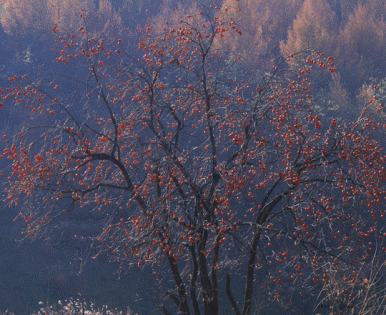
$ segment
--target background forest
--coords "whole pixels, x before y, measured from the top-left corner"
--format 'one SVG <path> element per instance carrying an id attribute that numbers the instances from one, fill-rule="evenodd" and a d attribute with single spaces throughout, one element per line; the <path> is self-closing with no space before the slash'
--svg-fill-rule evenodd
<path id="1" fill-rule="evenodd" d="M 365 106 L 376 98 L 380 104 L 386 99 L 386 2 L 382 0 L 257 0 L 223 1 L 201 0 L 200 3 L 218 6 L 233 17 L 242 36 L 234 32 L 227 32 L 222 41 L 214 42 L 214 46 L 226 55 L 227 63 L 233 70 L 235 76 L 252 77 L 262 77 L 272 72 L 274 67 L 293 55 L 285 66 L 287 71 L 297 69 L 304 51 L 313 50 L 333 56 L 336 69 L 332 74 L 313 75 L 312 80 L 314 86 L 313 109 L 320 117 L 334 118 L 339 123 L 358 117 Z M 74 240 L 73 234 L 82 230 L 89 232 L 100 227 L 94 217 L 78 220 L 74 217 L 62 223 L 64 231 L 45 240 L 44 245 L 16 242 L 20 235 L 21 224 L 12 222 L 18 210 L 5 208 L 2 212 L 2 223 L 4 227 L 0 233 L 0 311 L 8 309 L 16 314 L 26 314 L 38 310 L 40 301 L 53 303 L 59 299 L 77 297 L 123 310 L 128 306 L 140 314 L 155 314 L 159 303 L 151 298 L 157 294 L 159 285 L 165 289 L 172 288 L 155 277 L 146 277 L 152 273 L 151 269 L 139 272 L 131 269 L 125 274 L 115 274 L 116 266 L 110 264 L 106 258 L 85 263 L 89 255 L 88 247 Z M 0 36 L 0 86 L 7 87 L 9 77 L 26 73 L 37 74 L 60 69 L 61 75 L 81 80 L 86 76 L 76 68 L 61 68 L 51 48 L 57 37 L 52 31 L 55 23 L 69 35 L 85 23 L 90 37 L 121 39 L 126 42 L 144 34 L 147 27 L 162 33 L 165 21 L 172 25 L 178 23 L 182 16 L 196 13 L 198 9 L 195 1 L 159 0 L 0 0 L 1 23 Z M 21 116 L 15 108 L 3 106 L 0 115 L 0 134 L 11 134 L 17 132 L 27 120 L 34 120 L 33 116 Z M 76 103 L 79 99 L 76 83 L 63 80 L 61 93 Z M 261 302 L 261 313 L 274 310 L 281 314 L 281 306 L 275 303 L 267 304 Z M 309 306 L 314 307 L 315 297 L 309 296 Z M 82 19 L 78 18 L 82 8 L 87 8 Z M 302 310 L 286 310 L 288 314 Z M 3 160 L 3 168 L 8 163 Z M 373 85 L 378 91 L 376 96 Z"/>
<path id="2" fill-rule="evenodd" d="M 334 57 L 337 70 L 333 77 L 327 76 L 317 79 L 319 97 L 317 106 L 321 114 L 328 115 L 332 110 L 335 114 L 348 111 L 358 113 L 364 98 L 371 97 L 366 87 L 369 83 L 381 83 L 386 66 L 385 56 L 386 42 L 385 35 L 386 25 L 384 21 L 386 9 L 386 5 L 383 0 L 353 1 L 333 0 L 293 0 L 251 1 L 243 0 L 234 5 L 232 1 L 217 2 L 228 9 L 229 14 L 233 16 L 243 36 L 229 32 L 218 47 L 227 50 L 230 59 L 236 57 L 241 59 L 241 71 L 257 74 L 269 72 L 280 60 L 291 54 L 309 49 L 318 50 Z M 49 62 L 49 49 L 54 37 L 51 26 L 56 22 L 69 32 L 79 25 L 78 11 L 85 6 L 90 10 L 85 20 L 90 30 L 101 37 L 119 33 L 121 37 L 128 36 L 138 28 L 147 25 L 161 28 L 163 21 L 170 19 L 176 20 L 181 12 L 188 12 L 195 6 L 189 2 L 169 0 L 164 1 L 152 0 L 145 1 L 73 0 L 58 1 L 54 0 L 3 0 L 1 8 L 1 50 L 3 73 L 4 78 L 8 70 L 12 72 L 23 69 L 27 66 L 37 68 Z"/>

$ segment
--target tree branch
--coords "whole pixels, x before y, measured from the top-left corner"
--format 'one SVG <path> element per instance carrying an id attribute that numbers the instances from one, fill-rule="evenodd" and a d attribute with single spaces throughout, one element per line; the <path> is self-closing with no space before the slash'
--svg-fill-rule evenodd
<path id="1" fill-rule="evenodd" d="M 229 299 L 232 305 L 236 315 L 241 315 L 240 311 L 239 310 L 236 302 L 231 291 L 230 285 L 231 279 L 229 275 L 230 274 L 227 274 L 226 287 L 226 292 Z"/>

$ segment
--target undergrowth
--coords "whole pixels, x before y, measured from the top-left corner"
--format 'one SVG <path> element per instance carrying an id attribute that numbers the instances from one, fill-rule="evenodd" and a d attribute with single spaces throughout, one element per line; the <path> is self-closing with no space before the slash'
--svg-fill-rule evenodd
<path id="1" fill-rule="evenodd" d="M 42 302 L 38 302 L 41 308 L 36 312 L 35 312 L 30 315 L 139 315 L 132 312 L 129 308 L 125 313 L 121 311 L 109 309 L 107 305 L 102 306 L 101 308 L 97 307 L 92 303 L 88 304 L 88 303 L 79 299 L 71 298 L 63 301 L 59 300 L 56 305 L 46 305 Z M 0 315 L 14 315 L 14 313 L 10 312 L 7 309 L 4 313 L 0 311 Z"/>

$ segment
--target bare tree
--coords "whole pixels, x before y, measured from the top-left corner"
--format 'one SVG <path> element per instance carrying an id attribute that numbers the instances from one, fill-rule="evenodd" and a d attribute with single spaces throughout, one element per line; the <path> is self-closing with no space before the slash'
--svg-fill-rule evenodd
<path id="1" fill-rule="evenodd" d="M 77 79 L 80 98 L 69 103 L 64 85 L 56 84 L 61 74 L 47 74 L 36 79 L 11 77 L 12 88 L 3 89 L 3 97 L 9 106 L 36 114 L 36 125 L 24 128 L 20 133 L 6 138 L 8 144 L 2 156 L 10 159 L 10 167 L 4 171 L 7 184 L 5 200 L 9 206 L 21 208 L 18 218 L 26 222 L 25 237 L 54 234 L 64 218 L 91 211 L 102 225 L 100 233 L 75 234 L 76 239 L 91 239 L 98 250 L 92 255 L 95 259 L 106 250 L 121 269 L 148 264 L 157 273 L 167 272 L 176 287 L 164 293 L 180 314 L 219 314 L 220 307 L 230 308 L 236 314 L 251 315 L 256 287 L 267 296 L 288 306 L 292 304 L 292 293 L 308 292 L 323 283 L 338 266 L 361 266 L 373 246 L 363 241 L 370 237 L 383 237 L 382 211 L 378 208 L 384 197 L 383 182 L 385 177 L 384 154 L 379 143 L 371 138 L 378 128 L 365 113 L 354 122 L 340 126 L 335 119 L 324 121 L 312 111 L 310 71 L 335 71 L 332 59 L 316 53 L 308 57 L 300 69 L 293 72 L 280 72 L 284 65 L 274 69 L 273 74 L 264 78 L 244 78 L 242 73 L 236 73 L 221 51 L 212 48 L 214 40 L 229 31 L 240 33 L 235 22 L 226 18 L 219 7 L 201 4 L 174 25 L 166 24 L 162 32 L 155 33 L 149 28 L 143 32 L 136 44 L 118 39 L 112 43 L 88 35 L 87 28 L 81 27 L 79 32 L 60 37 L 57 61 L 84 71 L 85 80 Z M 170 304 L 160 306 L 163 314 L 172 314 Z M 244 287 L 243 298 L 238 298 L 234 288 Z M 61 32 L 56 25 L 53 32 Z M 364 245 L 358 250 L 358 241 Z"/>

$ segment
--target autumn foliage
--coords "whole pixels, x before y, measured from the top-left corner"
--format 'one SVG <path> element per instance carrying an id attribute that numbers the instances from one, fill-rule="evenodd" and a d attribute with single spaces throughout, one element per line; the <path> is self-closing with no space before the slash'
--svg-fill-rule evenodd
<path id="1" fill-rule="evenodd" d="M 114 10 L 110 1 L 106 0 L 102 0 L 98 1 L 98 7 L 95 6 L 95 2 L 90 1 L 68 0 L 7 0 L 3 7 L 3 12 L 1 16 L 1 23 L 6 33 L 21 37 L 36 37 L 40 40 L 44 37 L 48 37 L 52 28 L 55 23 L 61 25 L 62 31 L 73 32 L 86 22 L 90 33 L 104 33 L 104 36 L 109 36 L 113 31 L 116 35 L 121 27 L 121 20 L 119 14 Z M 78 16 L 82 8 L 87 8 L 83 16 L 84 20 Z"/>
<path id="2" fill-rule="evenodd" d="M 34 116 L 36 124 L 24 127 L 18 134 L 3 136 L 7 144 L 0 158 L 8 160 L 9 166 L 2 174 L 7 184 L 5 202 L 11 208 L 21 209 L 16 219 L 26 222 L 22 236 L 34 237 L 54 231 L 62 219 L 75 212 L 98 212 L 103 226 L 97 235 L 73 235 L 78 239 L 92 239 L 97 245 L 93 258 L 107 251 L 122 271 L 131 266 L 152 268 L 155 278 L 159 273 L 174 280 L 175 290 L 164 292 L 174 304 L 161 305 L 161 311 L 167 315 L 174 306 L 181 314 L 219 314 L 222 307 L 237 314 L 252 314 L 256 291 L 290 307 L 296 293 L 340 281 L 339 297 L 350 299 L 360 298 L 354 291 L 362 286 L 365 277 L 364 264 L 376 254 L 383 255 L 386 250 L 381 244 L 384 238 L 385 154 L 377 135 L 386 126 L 373 121 L 366 108 L 357 120 L 342 125 L 335 119 L 322 118 L 313 112 L 311 73 L 332 74 L 336 71 L 333 58 L 316 52 L 306 56 L 299 69 L 287 71 L 284 63 L 273 69 L 271 75 L 258 78 L 246 78 L 233 73 L 226 54 L 219 44 L 225 36 L 243 36 L 237 24 L 220 6 L 198 5 L 190 13 L 184 16 L 174 25 L 166 23 L 162 31 L 145 28 L 135 43 L 117 38 L 112 41 L 88 36 L 86 24 L 71 34 L 62 33 L 59 23 L 52 28 L 58 40 L 54 48 L 57 63 L 65 67 L 73 66 L 84 73 L 86 79 L 76 81 L 80 98 L 70 102 L 59 83 L 60 73 L 9 78 L 9 86 L 1 90 L 4 105 Z M 235 279 L 240 275 L 244 293 L 242 299 L 236 300 L 233 288 Z M 350 282 L 336 274 L 341 267 L 352 274 Z M 381 111 L 383 104 L 372 104 L 372 112 Z"/>

